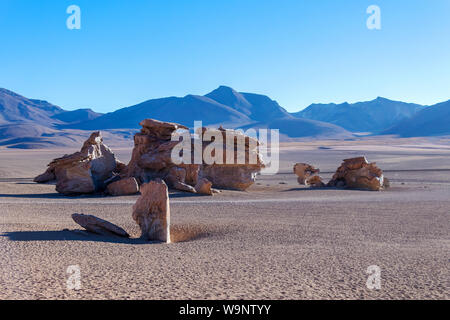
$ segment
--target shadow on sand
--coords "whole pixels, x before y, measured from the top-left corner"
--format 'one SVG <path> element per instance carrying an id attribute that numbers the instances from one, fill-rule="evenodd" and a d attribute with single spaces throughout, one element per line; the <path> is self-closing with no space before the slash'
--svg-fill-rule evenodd
<path id="1" fill-rule="evenodd" d="M 106 196 L 102 194 L 84 195 L 76 195 L 72 196 L 64 195 L 57 193 L 42 193 L 40 194 L 0 194 L 0 198 L 20 198 L 41 199 L 67 199 L 71 200 L 76 199 L 90 199 L 106 198 Z"/>
<path id="2" fill-rule="evenodd" d="M 139 238 L 123 238 L 116 236 L 108 236 L 95 234 L 84 230 L 67 230 L 55 231 L 24 231 L 6 232 L 0 235 L 2 237 L 6 237 L 11 241 L 22 241 L 26 242 L 39 241 L 81 241 L 94 242 L 117 243 L 135 245 L 162 244 L 161 242 L 155 241 L 149 241 Z M 185 242 L 191 241 L 207 237 L 211 235 L 211 232 L 207 231 L 204 226 L 184 225 L 175 225 L 171 227 L 171 237 L 172 243 Z"/>
<path id="3" fill-rule="evenodd" d="M 86 231 L 78 230 L 64 230 L 60 231 L 25 231 L 7 232 L 0 235 L 0 236 L 5 237 L 12 241 L 77 241 L 100 242 L 114 243 L 133 244 L 145 244 L 158 243 L 156 242 L 152 242 L 137 238 L 125 238 L 110 236 L 104 236 L 91 233 Z"/>

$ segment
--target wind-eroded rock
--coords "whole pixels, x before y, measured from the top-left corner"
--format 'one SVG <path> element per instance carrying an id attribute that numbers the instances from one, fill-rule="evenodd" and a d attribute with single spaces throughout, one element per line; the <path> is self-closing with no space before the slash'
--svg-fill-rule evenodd
<path id="1" fill-rule="evenodd" d="M 167 185 L 160 179 L 155 179 L 155 180 L 141 186 L 141 195 L 133 207 L 133 212 L 132 217 L 140 227 L 141 231 L 141 239 L 160 241 L 170 243 L 170 209 L 168 191 Z"/>
<path id="2" fill-rule="evenodd" d="M 129 234 L 122 228 L 107 221 L 91 215 L 77 214 L 72 214 L 72 218 L 75 222 L 88 231 L 98 234 L 103 235 L 114 235 L 128 238 Z"/>
<path id="3" fill-rule="evenodd" d="M 201 128 L 199 133 L 200 138 L 195 139 L 188 135 L 189 141 L 171 141 L 173 132 L 183 130 L 185 131 L 189 129 L 178 124 L 146 119 L 140 123 L 142 127 L 141 132 L 137 133 L 134 138 L 135 145 L 133 150 L 132 157 L 127 170 L 127 176 L 136 178 L 139 183 L 145 183 L 157 178 L 165 180 L 169 187 L 184 191 L 195 193 L 198 181 L 203 178 L 209 180 L 215 188 L 245 190 L 255 182 L 256 175 L 264 166 L 258 151 L 258 141 L 233 130 Z M 190 162 L 174 163 L 172 156 L 173 150 L 180 143 L 185 143 L 190 146 L 190 154 L 184 156 L 190 158 Z M 202 156 L 207 154 L 215 161 L 209 161 L 202 158 L 200 163 L 195 162 L 194 153 L 199 142 L 201 144 L 200 151 Z M 212 139 L 201 139 L 206 135 Z M 221 154 L 219 149 L 224 150 Z"/>
<path id="4" fill-rule="evenodd" d="M 34 181 L 38 183 L 44 183 L 56 180 L 56 190 L 61 193 L 66 194 L 77 194 L 92 193 L 97 191 L 101 191 L 106 187 L 105 182 L 112 177 L 114 173 L 119 173 L 124 170 L 124 164 L 117 160 L 114 154 L 103 142 L 100 132 L 94 132 L 83 145 L 80 151 L 70 155 L 66 155 L 60 158 L 54 159 L 48 166 L 46 172 L 36 177 Z"/>
<path id="5" fill-rule="evenodd" d="M 323 182 L 321 177 L 317 175 L 320 171 L 319 169 L 304 163 L 297 163 L 294 167 L 294 173 L 296 173 L 298 177 L 298 182 L 302 185 L 318 187 L 330 187 L 356 189 L 361 189 L 375 191 L 383 190 L 389 187 L 389 183 L 388 179 L 384 177 L 383 171 L 377 167 L 375 163 L 369 163 L 365 157 L 356 157 L 358 158 L 345 159 L 332 178 L 331 181 L 326 184 Z"/>
<path id="6" fill-rule="evenodd" d="M 139 186 L 135 178 L 132 177 L 123 179 L 110 183 L 107 187 L 107 191 L 110 195 L 115 196 L 131 195 L 135 194 L 139 192 Z"/>
<path id="7" fill-rule="evenodd" d="M 369 163 L 365 157 L 358 157 L 356 158 L 348 159 L 344 160 L 340 167 L 339 167 L 329 183 L 328 186 L 333 187 L 342 187 L 354 189 L 363 189 L 373 191 L 378 191 L 389 187 L 389 182 L 385 178 L 382 170 L 377 167 L 375 163 Z"/>

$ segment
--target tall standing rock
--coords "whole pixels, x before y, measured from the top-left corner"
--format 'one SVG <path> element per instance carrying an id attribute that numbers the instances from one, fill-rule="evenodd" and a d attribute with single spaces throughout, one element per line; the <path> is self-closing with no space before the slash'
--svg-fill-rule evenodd
<path id="1" fill-rule="evenodd" d="M 141 238 L 148 240 L 160 241 L 170 243 L 170 209 L 168 191 L 167 185 L 160 179 L 156 179 L 141 186 L 141 195 L 133 207 L 133 212 L 132 217 L 140 227 L 141 231 Z"/>

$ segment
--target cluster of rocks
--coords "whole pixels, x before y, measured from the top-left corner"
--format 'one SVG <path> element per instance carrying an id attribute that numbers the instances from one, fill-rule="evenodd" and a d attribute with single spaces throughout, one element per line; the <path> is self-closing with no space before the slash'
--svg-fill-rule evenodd
<path id="1" fill-rule="evenodd" d="M 368 190 L 373 191 L 378 191 L 383 190 L 389 187 L 389 180 L 384 175 L 382 170 L 374 163 L 369 163 L 365 157 L 356 157 L 358 158 L 345 159 L 332 178 L 326 185 L 318 174 L 320 170 L 310 165 L 303 163 L 299 163 L 294 166 L 294 171 L 297 175 L 299 184 L 304 185 L 310 185 L 316 187 L 330 187 Z"/>
<path id="2" fill-rule="evenodd" d="M 103 142 L 100 132 L 94 132 L 84 144 L 81 151 L 53 160 L 48 166 L 47 171 L 33 180 L 38 183 L 44 183 L 56 181 L 56 191 L 65 194 L 85 194 L 99 192 L 105 192 L 114 196 L 135 194 L 139 192 L 139 186 L 158 178 L 164 180 L 169 187 L 182 191 L 210 195 L 219 192 L 216 188 L 240 190 L 245 190 L 255 182 L 257 174 L 264 166 L 259 153 L 257 140 L 244 135 L 238 131 L 230 130 L 201 128 L 201 137 L 207 130 L 209 135 L 220 135 L 223 139 L 223 162 L 208 164 L 203 160 L 199 163 L 195 163 L 194 151 L 198 142 L 193 136 L 187 143 L 191 146 L 191 162 L 175 164 L 172 158 L 173 149 L 182 141 L 172 141 L 172 134 L 178 130 L 184 130 L 188 132 L 188 128 L 178 124 L 147 119 L 140 123 L 142 130 L 134 136 L 134 146 L 131 159 L 128 165 L 118 161 L 112 151 Z M 243 140 L 245 162 L 237 162 L 239 138 Z M 200 151 L 201 155 L 209 147 L 213 141 L 201 141 Z M 230 146 L 226 141 L 227 134 L 237 137 Z M 234 161 L 226 161 L 230 151 L 234 152 Z"/>
<path id="3" fill-rule="evenodd" d="M 320 169 L 314 167 L 314 166 L 304 163 L 298 163 L 294 165 L 294 172 L 298 177 L 298 183 L 301 185 L 317 187 L 322 187 L 326 185 L 322 182 L 322 178 L 318 175 L 320 173 Z"/>

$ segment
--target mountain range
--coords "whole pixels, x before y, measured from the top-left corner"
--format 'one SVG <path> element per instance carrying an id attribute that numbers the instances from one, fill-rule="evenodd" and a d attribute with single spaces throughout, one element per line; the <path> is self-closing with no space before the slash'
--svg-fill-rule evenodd
<path id="1" fill-rule="evenodd" d="M 194 121 L 201 120 L 205 126 L 222 126 L 230 128 L 262 128 L 279 129 L 282 139 L 313 138 L 328 138 L 337 139 L 352 138 L 363 134 L 372 135 L 423 136 L 450 135 L 450 100 L 430 107 L 381 98 L 366 102 L 334 104 L 313 104 L 301 111 L 294 113 L 289 113 L 275 101 L 264 95 L 240 92 L 225 86 L 221 86 L 213 91 L 203 96 L 197 95 L 188 95 L 184 97 L 171 97 L 148 100 L 139 104 L 104 114 L 97 113 L 90 109 L 81 109 L 69 111 L 43 100 L 29 99 L 6 89 L 0 89 L 0 146 L 20 148 L 36 148 L 77 144 L 93 130 L 102 130 L 112 139 L 125 142 L 139 129 L 139 123 L 142 119 L 149 118 L 179 123 L 192 128 Z"/>

